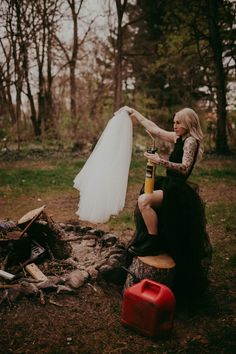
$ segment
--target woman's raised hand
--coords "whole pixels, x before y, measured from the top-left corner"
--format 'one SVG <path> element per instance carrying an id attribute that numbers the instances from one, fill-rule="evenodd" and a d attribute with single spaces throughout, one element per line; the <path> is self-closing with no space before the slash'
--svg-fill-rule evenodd
<path id="1" fill-rule="evenodd" d="M 124 106 L 122 107 L 117 111 L 114 113 L 115 115 L 121 111 L 126 110 L 129 114 L 134 111 L 133 109 L 128 106 Z"/>
<path id="2" fill-rule="evenodd" d="M 138 113 L 136 110 L 128 106 L 124 106 L 122 107 L 117 111 L 114 113 L 115 115 L 120 112 L 124 110 L 127 111 L 133 123 L 137 123 L 138 119 L 137 117 Z"/>

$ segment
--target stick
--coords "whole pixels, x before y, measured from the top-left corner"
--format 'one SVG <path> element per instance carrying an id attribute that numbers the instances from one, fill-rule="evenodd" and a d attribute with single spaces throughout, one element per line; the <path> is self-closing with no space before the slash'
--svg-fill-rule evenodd
<path id="1" fill-rule="evenodd" d="M 45 305 L 46 303 L 43 291 L 42 290 L 42 289 L 39 290 L 40 304 Z"/>
<path id="2" fill-rule="evenodd" d="M 50 299 L 49 302 L 50 303 L 54 305 L 59 307 L 63 307 L 63 305 L 56 302 Z"/>
<path id="3" fill-rule="evenodd" d="M 16 288 L 20 288 L 21 287 L 20 284 L 11 284 L 13 285 L 5 284 L 0 284 L 0 289 L 5 289 Z"/>
<path id="4" fill-rule="evenodd" d="M 10 252 L 9 252 L 4 259 L 1 265 L 1 270 L 3 270 L 4 272 L 7 263 L 8 261 L 9 256 Z"/>

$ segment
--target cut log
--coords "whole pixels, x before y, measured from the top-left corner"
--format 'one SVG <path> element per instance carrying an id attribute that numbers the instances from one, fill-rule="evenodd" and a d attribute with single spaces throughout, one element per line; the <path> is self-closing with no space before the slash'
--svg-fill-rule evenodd
<path id="1" fill-rule="evenodd" d="M 41 207 L 36 209 L 32 210 L 23 216 L 18 222 L 18 226 L 23 225 L 26 223 L 28 223 L 27 224 L 23 230 L 20 237 L 23 237 L 26 232 L 35 221 L 40 217 L 43 212 L 44 208 L 45 210 L 45 205 Z"/>
<path id="2" fill-rule="evenodd" d="M 26 265 L 25 269 L 29 272 L 34 279 L 43 281 L 48 279 L 44 274 L 38 267 L 35 263 L 31 263 L 31 264 Z"/>
<path id="3" fill-rule="evenodd" d="M 175 262 L 171 257 L 166 254 L 161 254 L 157 256 L 152 256 L 138 257 L 142 262 L 152 267 L 154 267 L 160 269 L 171 269 L 175 267 Z"/>
<path id="4" fill-rule="evenodd" d="M 131 264 L 128 269 L 130 273 L 127 276 L 124 288 L 125 289 L 135 284 L 138 281 L 135 279 L 139 279 L 139 281 L 146 278 L 163 284 L 172 289 L 174 279 L 175 271 L 175 262 L 169 255 L 165 254 L 154 256 L 138 257 L 134 257 Z M 134 273 L 135 277 L 130 274 Z"/>
<path id="5" fill-rule="evenodd" d="M 32 210 L 27 213 L 18 220 L 17 225 L 21 225 L 36 219 L 41 215 L 46 206 L 47 205 L 43 205 L 42 207 L 35 209 Z"/>

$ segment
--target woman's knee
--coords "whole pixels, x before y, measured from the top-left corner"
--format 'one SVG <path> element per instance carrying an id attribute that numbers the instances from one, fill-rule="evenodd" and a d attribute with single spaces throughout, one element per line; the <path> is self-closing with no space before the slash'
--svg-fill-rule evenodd
<path id="1" fill-rule="evenodd" d="M 138 199 L 138 205 L 140 210 L 142 210 L 146 208 L 151 206 L 151 199 L 149 194 L 141 194 Z"/>
<path id="2" fill-rule="evenodd" d="M 150 194 L 141 194 L 138 199 L 138 204 L 140 211 L 147 209 L 151 207 L 157 207 L 157 208 L 161 207 L 163 199 L 163 191 L 161 190 L 157 190 L 159 191 L 154 191 L 154 193 Z"/>

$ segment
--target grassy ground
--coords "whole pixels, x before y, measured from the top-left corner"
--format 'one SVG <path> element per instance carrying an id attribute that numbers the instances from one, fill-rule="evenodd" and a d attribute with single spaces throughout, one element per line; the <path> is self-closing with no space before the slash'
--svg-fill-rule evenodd
<path id="1" fill-rule="evenodd" d="M 17 205 L 17 199 L 21 200 L 25 198 L 25 204 L 27 209 L 27 198 L 33 199 L 33 204 L 37 206 L 48 199 L 49 195 L 52 199 L 67 194 L 74 200 L 78 201 L 78 195 L 77 191 L 73 189 L 73 179 L 83 165 L 85 160 L 65 153 L 61 154 L 57 153 L 53 155 L 40 153 L 30 154 L 26 152 L 19 156 L 14 154 L 7 155 L 3 154 L 0 164 L 0 196 L 1 200 L 4 204 L 1 213 L 1 217 L 11 217 L 14 219 L 19 216 L 17 211 L 15 215 L 12 206 Z M 203 193 L 208 192 L 204 199 L 206 203 L 208 223 L 212 226 L 219 226 L 223 221 L 226 229 L 235 229 L 236 224 L 235 201 L 232 197 L 234 195 L 236 175 L 236 161 L 232 158 L 226 159 L 205 159 L 200 165 L 196 167 L 190 180 L 199 184 Z M 127 228 L 133 227 L 133 209 L 138 193 L 140 186 L 143 182 L 144 176 L 145 163 L 142 157 L 138 154 L 134 156 L 131 164 L 126 205 L 123 212 L 117 217 L 112 218 L 108 223 L 109 226 L 117 228 L 118 231 L 123 231 Z M 157 168 L 157 174 L 163 174 L 163 169 Z M 232 195 L 228 194 L 228 189 L 232 190 Z M 63 208 L 62 210 L 61 219 L 63 219 Z M 73 211 L 70 218 L 74 218 Z M 227 194 L 223 193 L 227 188 Z M 216 190 L 219 192 L 214 194 Z M 25 209 L 24 207 L 21 214 Z"/>
<path id="2" fill-rule="evenodd" d="M 1 305 L 0 316 L 4 328 L 0 340 L 0 353 L 135 353 L 233 353 L 235 337 L 235 283 L 236 249 L 235 237 L 236 229 L 236 160 L 232 158 L 207 158 L 195 169 L 191 180 L 200 185 L 200 192 L 206 204 L 208 230 L 214 251 L 210 279 L 209 297 L 203 305 L 191 313 L 177 312 L 173 335 L 168 341 L 164 340 L 153 341 L 123 328 L 120 323 L 121 296 L 114 288 L 107 286 L 99 288 L 96 294 L 89 287 L 85 287 L 76 297 L 66 297 L 60 298 L 63 308 L 58 308 L 49 304 L 43 308 L 33 300 L 23 300 L 11 308 Z M 84 159 L 71 154 L 60 152 L 51 153 L 26 151 L 20 154 L 2 154 L 0 164 L 0 220 L 8 218 L 15 221 L 30 210 L 45 204 L 56 222 L 65 222 L 76 221 L 75 211 L 78 203 L 78 192 L 73 189 L 73 179 L 84 163 Z M 115 233 L 124 241 L 128 241 L 133 233 L 133 210 L 140 186 L 144 178 L 145 163 L 142 156 L 134 155 L 131 165 L 126 205 L 123 211 L 116 217 L 112 217 L 108 223 L 95 225 L 99 228 Z M 69 337 L 74 339 L 68 344 Z M 27 315 L 30 308 L 31 316 Z M 31 332 L 26 330 L 28 325 Z M 157 173 L 164 173 L 158 169 Z"/>

